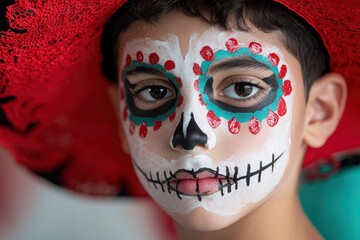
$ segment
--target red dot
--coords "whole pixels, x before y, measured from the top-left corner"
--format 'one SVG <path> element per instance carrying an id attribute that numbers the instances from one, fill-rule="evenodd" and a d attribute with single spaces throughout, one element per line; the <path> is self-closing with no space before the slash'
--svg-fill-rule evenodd
<path id="1" fill-rule="evenodd" d="M 169 60 L 165 62 L 164 67 L 166 70 L 171 70 L 175 68 L 175 64 L 174 61 L 170 60 Z"/>
<path id="2" fill-rule="evenodd" d="M 251 133 L 255 135 L 260 131 L 261 125 L 260 121 L 257 118 L 253 117 L 250 121 L 248 126 Z"/>
<path id="3" fill-rule="evenodd" d="M 194 87 L 198 92 L 199 90 L 199 79 L 198 79 L 194 81 Z"/>
<path id="4" fill-rule="evenodd" d="M 135 131 L 136 126 L 134 122 L 131 122 L 129 126 L 129 131 L 131 135 L 133 135 Z"/>
<path id="5" fill-rule="evenodd" d="M 149 56 L 149 60 L 150 64 L 157 64 L 159 61 L 160 60 L 158 54 L 156 53 L 151 53 Z"/>
<path id="6" fill-rule="evenodd" d="M 240 131 L 241 126 L 239 122 L 237 121 L 235 117 L 229 121 L 228 122 L 228 129 L 230 132 L 230 133 L 234 134 L 238 134 Z"/>
<path id="7" fill-rule="evenodd" d="M 147 135 L 147 131 L 148 133 L 147 127 L 145 123 L 143 123 L 140 127 L 139 131 L 139 135 L 141 138 L 145 138 Z"/>
<path id="8" fill-rule="evenodd" d="M 260 43 L 254 42 L 250 42 L 249 47 L 249 49 L 253 54 L 257 54 L 262 52 L 262 47 Z"/>
<path id="9" fill-rule="evenodd" d="M 137 61 L 140 63 L 143 62 L 143 57 L 144 59 L 143 53 L 140 51 L 139 50 L 136 54 Z"/>
<path id="10" fill-rule="evenodd" d="M 131 64 L 131 60 L 132 62 L 131 56 L 128 54 L 126 57 L 126 67 L 129 67 Z"/>
<path id="11" fill-rule="evenodd" d="M 123 121 L 126 121 L 128 116 L 128 113 L 126 108 L 124 108 L 123 113 Z"/>
<path id="12" fill-rule="evenodd" d="M 287 68 L 286 65 L 282 65 L 280 69 L 279 76 L 278 74 L 279 78 L 284 78 L 287 72 Z"/>
<path id="13" fill-rule="evenodd" d="M 169 121 L 172 122 L 173 122 L 176 116 L 176 112 L 172 113 L 169 117 Z"/>
<path id="14" fill-rule="evenodd" d="M 203 101 L 202 94 L 199 94 L 198 98 L 201 105 L 205 105 L 205 102 Z"/>
<path id="15" fill-rule="evenodd" d="M 201 49 L 200 54 L 206 61 L 213 61 L 214 59 L 214 55 L 213 51 L 210 46 L 205 46 Z"/>
<path id="16" fill-rule="evenodd" d="M 279 117 L 277 114 L 270 110 L 269 111 L 267 119 L 267 122 L 270 127 L 273 127 L 278 123 Z"/>
<path id="17" fill-rule="evenodd" d="M 180 89 L 181 87 L 182 89 L 183 84 L 182 86 L 182 82 L 181 78 L 177 77 L 175 77 L 175 80 L 178 84 Z"/>
<path id="18" fill-rule="evenodd" d="M 278 105 L 278 109 L 277 111 L 279 115 L 280 116 L 284 116 L 286 114 L 287 110 L 287 108 L 285 100 L 281 97 Z"/>
<path id="19" fill-rule="evenodd" d="M 196 63 L 194 63 L 193 68 L 193 72 L 197 75 L 201 75 L 202 73 L 202 71 L 200 65 Z"/>
<path id="20" fill-rule="evenodd" d="M 268 57 L 272 65 L 277 66 L 280 60 L 279 56 L 278 55 L 274 53 L 270 53 Z"/>
<path id="21" fill-rule="evenodd" d="M 177 106 L 180 107 L 182 104 L 184 99 L 182 95 L 180 95 L 179 98 Z"/>
<path id="22" fill-rule="evenodd" d="M 235 38 L 230 38 L 225 44 L 226 47 L 230 53 L 233 53 L 237 51 L 239 47 L 238 42 Z"/>
<path id="23" fill-rule="evenodd" d="M 156 130 L 157 132 L 158 128 L 159 130 L 162 125 L 162 121 L 155 121 L 154 130 L 155 132 Z"/>
<path id="24" fill-rule="evenodd" d="M 287 96 L 291 94 L 292 90 L 292 86 L 290 80 L 285 80 L 282 87 L 282 90 L 285 96 Z"/>
<path id="25" fill-rule="evenodd" d="M 210 126 L 215 129 L 216 128 L 221 124 L 221 119 L 217 117 L 213 111 L 212 110 L 207 113 L 207 119 Z"/>

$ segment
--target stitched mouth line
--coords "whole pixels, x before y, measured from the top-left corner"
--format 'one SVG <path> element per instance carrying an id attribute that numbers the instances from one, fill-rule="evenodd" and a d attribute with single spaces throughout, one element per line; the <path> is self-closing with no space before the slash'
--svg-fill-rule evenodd
<path id="1" fill-rule="evenodd" d="M 178 181 L 174 188 L 170 183 L 175 180 L 180 180 L 175 177 L 180 173 L 186 173 L 191 174 L 194 180 L 198 179 L 197 174 L 204 172 L 209 172 L 213 174 L 214 178 L 218 178 L 218 189 L 223 197 L 225 192 L 230 193 L 233 189 L 237 190 L 240 181 L 245 180 L 246 186 L 250 186 L 252 177 L 257 176 L 257 182 L 260 183 L 261 182 L 262 172 L 270 168 L 272 173 L 273 173 L 276 162 L 283 156 L 284 152 L 276 157 L 273 153 L 271 162 L 263 166 L 263 162 L 260 161 L 258 170 L 251 171 L 251 165 L 247 163 L 247 169 L 246 174 L 242 176 L 238 176 L 238 168 L 236 165 L 234 168 L 234 172 L 233 176 L 230 176 L 230 168 L 226 166 L 226 174 L 219 174 L 219 167 L 216 168 L 216 170 L 209 168 L 201 168 L 196 171 L 192 170 L 180 169 L 173 173 L 170 171 L 164 171 L 162 176 L 163 180 L 160 179 L 160 173 L 158 170 L 154 175 L 150 170 L 149 174 L 138 166 L 136 162 L 134 161 L 135 166 L 141 173 L 148 182 L 153 185 L 156 190 L 160 190 L 165 193 L 168 192 L 170 195 L 173 191 L 181 201 L 182 196 L 192 196 L 197 197 L 199 201 L 202 201 L 202 196 L 207 195 L 206 193 L 200 193 L 199 191 L 198 180 L 196 186 L 196 194 L 192 194 L 192 195 L 181 192 L 178 189 Z M 226 180 L 225 185 L 220 179 Z"/>

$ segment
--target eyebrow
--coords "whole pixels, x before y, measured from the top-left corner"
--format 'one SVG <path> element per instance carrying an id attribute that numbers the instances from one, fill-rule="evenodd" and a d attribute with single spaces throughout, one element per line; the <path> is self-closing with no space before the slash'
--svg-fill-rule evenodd
<path id="1" fill-rule="evenodd" d="M 238 68 L 253 69 L 266 70 L 270 70 L 270 68 L 266 65 L 250 57 L 244 56 L 239 56 L 241 57 L 230 58 L 220 61 L 210 66 L 207 73 L 211 75 L 215 73 L 216 72 L 228 70 Z"/>
<path id="2" fill-rule="evenodd" d="M 165 75 L 163 71 L 153 68 L 141 67 L 137 67 L 136 69 L 130 70 L 126 72 L 126 75 L 133 75 L 146 74 L 150 74 L 159 76 L 164 77 Z"/>

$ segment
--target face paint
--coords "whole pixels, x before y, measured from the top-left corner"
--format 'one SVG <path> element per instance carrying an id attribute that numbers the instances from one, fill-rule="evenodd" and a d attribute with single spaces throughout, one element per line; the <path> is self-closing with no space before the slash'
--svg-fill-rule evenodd
<path id="1" fill-rule="evenodd" d="M 287 66 L 280 51 L 272 46 L 253 38 L 250 34 L 239 32 L 223 32 L 214 28 L 201 35 L 190 36 L 189 48 L 184 58 L 181 53 L 181 46 L 176 36 L 172 35 L 165 41 L 146 39 L 133 40 L 126 43 L 120 65 L 122 70 L 120 85 L 124 90 L 124 99 L 121 103 L 124 129 L 129 129 L 126 134 L 136 172 L 142 184 L 152 197 L 169 213 L 185 214 L 197 208 L 201 208 L 219 215 L 232 215 L 241 212 L 248 204 L 260 201 L 270 194 L 282 178 L 288 162 L 290 149 L 292 98 L 291 70 Z M 145 90 L 146 93 L 156 92 L 152 96 L 167 96 L 153 103 L 142 100 L 137 104 L 136 95 Z M 203 148 L 202 153 L 191 152 L 197 147 Z M 168 88 L 174 95 L 166 95 L 163 88 Z M 244 94 L 246 101 L 236 99 L 241 99 Z"/>

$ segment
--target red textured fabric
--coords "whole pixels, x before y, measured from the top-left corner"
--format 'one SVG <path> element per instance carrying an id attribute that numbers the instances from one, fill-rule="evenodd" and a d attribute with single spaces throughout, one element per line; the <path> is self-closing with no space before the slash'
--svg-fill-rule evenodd
<path id="1" fill-rule="evenodd" d="M 117 120 L 107 95 L 107 82 L 101 71 L 100 37 L 103 24 L 125 1 L 121 0 L 68 0 L 64 1 L 52 0 L 1 0 L 0 5 L 2 9 L 0 19 L 0 142 L 14 153 L 17 161 L 39 175 L 55 183 L 76 191 L 94 195 L 117 195 L 122 194 L 141 195 L 145 194 L 135 177 L 128 155 L 121 151 L 117 130 Z M 349 84 L 349 97 L 348 106 L 340 127 L 326 146 L 316 152 L 310 151 L 305 162 L 306 165 L 323 156 L 331 155 L 331 153 L 360 146 L 360 126 L 357 122 L 360 116 L 359 99 L 360 79 L 356 77 L 359 73 L 359 9 L 357 1 L 336 1 L 336 7 L 332 1 L 318 0 L 314 1 L 278 0 L 283 4 L 303 17 L 320 32 L 330 53 L 332 69 L 345 75 Z"/>
<path id="2" fill-rule="evenodd" d="M 324 0 L 305 0 L 301 1 L 295 0 L 275 0 L 295 12 L 303 18 L 319 32 L 330 55 L 330 66 L 332 71 L 340 73 L 346 78 L 348 86 L 348 99 L 346 108 L 342 119 L 338 128 L 335 133 L 331 136 L 326 145 L 319 149 L 309 149 L 303 165 L 305 167 L 310 165 L 317 160 L 322 158 L 331 159 L 334 153 L 342 152 L 348 150 L 360 148 L 360 126 L 359 122 L 360 116 L 360 53 L 359 49 L 360 39 L 360 4 L 359 0 L 334 1 Z"/>
<path id="3" fill-rule="evenodd" d="M 55 183 L 77 191 L 95 195 L 144 194 L 135 177 L 129 156 L 122 152 L 118 137 L 116 116 L 107 95 L 107 82 L 102 73 L 101 66 L 100 37 L 104 23 L 124 1 L 120 0 L 104 0 L 82 1 L 77 0 L 61 1 L 19 0 L 7 6 L 6 16 L 9 26 L 2 26 L 0 37 L 0 142 L 13 152 L 18 162 L 40 175 Z M 6 3 L 2 1 L 1 5 L 4 9 Z"/>

